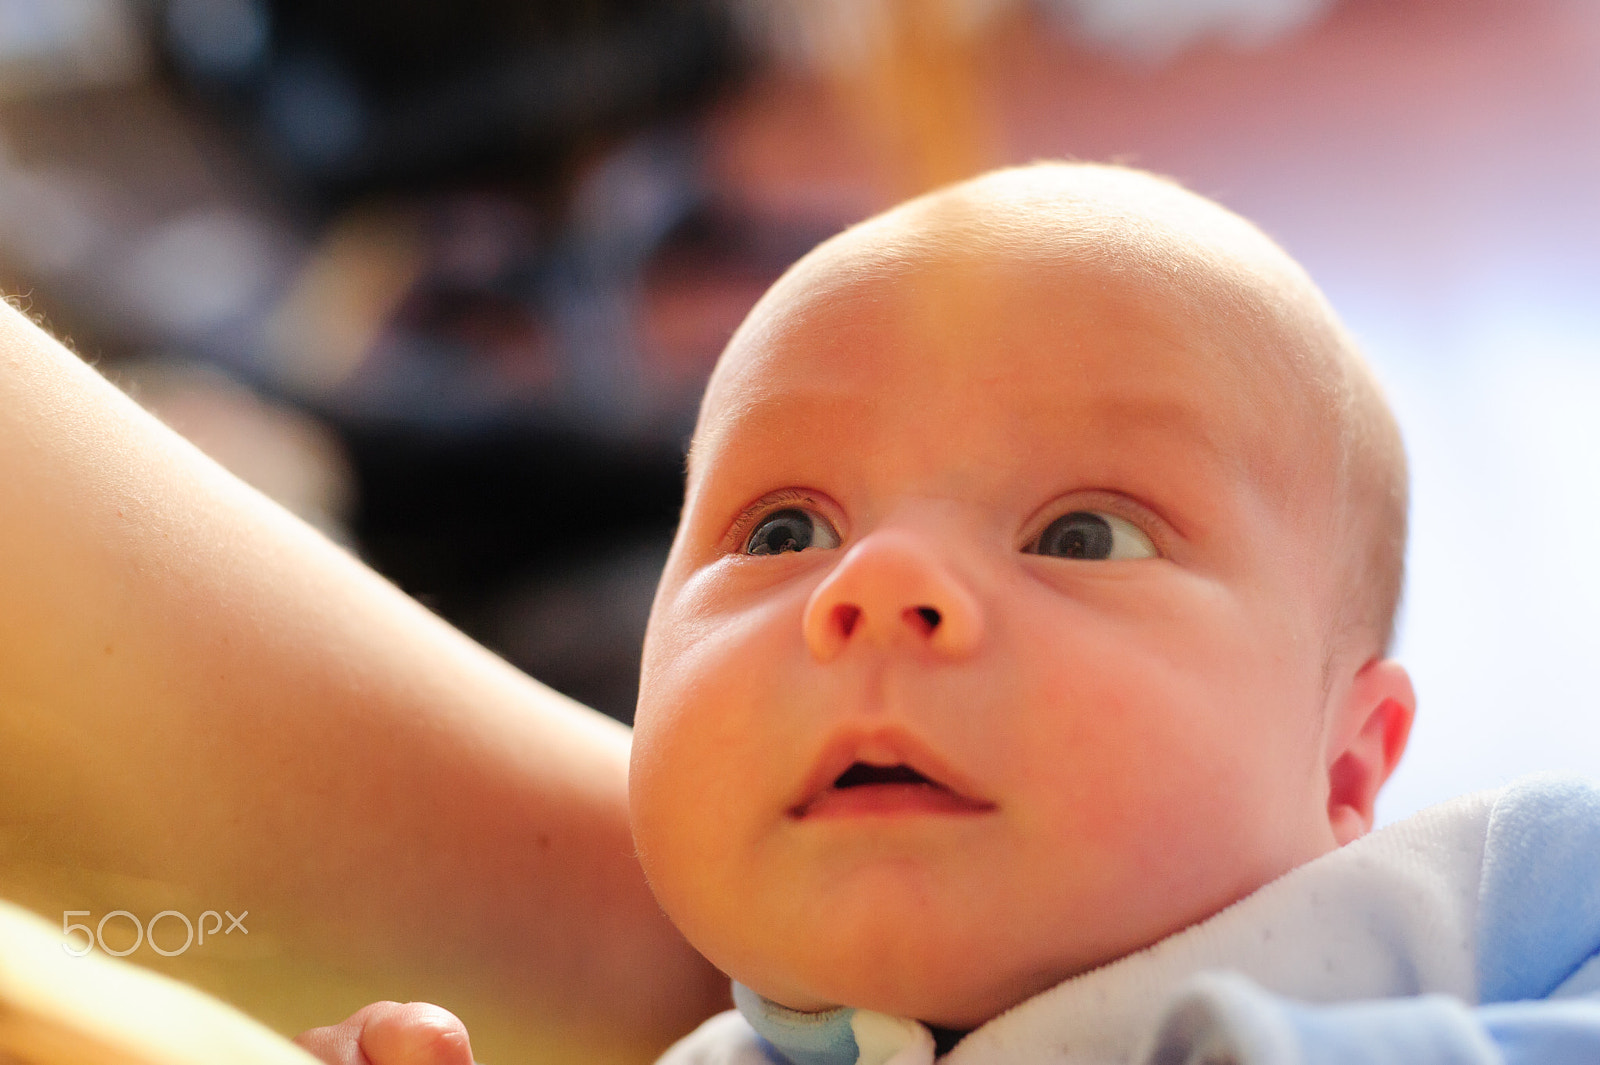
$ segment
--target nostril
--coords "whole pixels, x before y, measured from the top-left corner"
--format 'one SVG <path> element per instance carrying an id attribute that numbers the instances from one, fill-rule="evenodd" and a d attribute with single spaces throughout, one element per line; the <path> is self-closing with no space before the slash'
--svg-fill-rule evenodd
<path id="1" fill-rule="evenodd" d="M 924 606 L 911 609 L 907 611 L 908 616 L 914 613 L 929 633 L 939 626 L 942 619 L 940 612 L 935 608 Z"/>
<path id="2" fill-rule="evenodd" d="M 844 637 L 851 636 L 860 619 L 861 613 L 860 608 L 846 604 L 842 604 L 835 608 L 835 619 L 839 630 Z"/>

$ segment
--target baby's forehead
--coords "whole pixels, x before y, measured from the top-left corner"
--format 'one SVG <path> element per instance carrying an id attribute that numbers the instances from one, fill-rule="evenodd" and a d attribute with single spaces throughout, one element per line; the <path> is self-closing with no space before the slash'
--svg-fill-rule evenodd
<path id="1" fill-rule="evenodd" d="M 1328 334 L 1333 315 L 1304 271 L 1256 227 L 1218 205 L 1158 177 L 1113 167 L 1041 165 L 993 173 L 910 201 L 850 229 L 819 246 L 792 267 L 759 302 L 725 353 L 724 361 L 740 356 L 748 338 L 816 307 L 853 299 L 924 294 L 932 315 L 968 304 L 982 294 L 982 275 L 1008 269 L 1042 273 L 1058 271 L 1187 304 L 1194 315 L 1273 325 L 1291 334 Z"/>
<path id="2" fill-rule="evenodd" d="M 1208 371 L 1230 378 L 1270 380 L 1273 394 L 1300 393 L 1327 365 L 1328 359 L 1295 357 L 1308 346 L 1325 353 L 1336 345 L 1314 291 L 1288 258 L 1242 219 L 1159 179 L 1117 172 L 1082 196 L 1079 181 L 1038 183 L 1004 172 L 902 206 L 836 237 L 795 265 L 758 304 L 730 343 L 708 387 L 700 428 L 745 408 L 803 350 L 810 372 L 845 371 L 871 339 L 854 336 L 834 364 L 816 359 L 811 349 L 854 318 L 872 319 L 880 341 L 907 344 L 929 354 L 921 372 L 936 372 L 940 355 L 960 359 L 961 347 L 948 342 L 1004 326 L 1019 334 L 1031 327 L 1042 348 L 1055 343 L 1093 343 L 1131 321 L 1170 328 L 1173 344 L 1189 344 L 1196 360 L 1209 359 Z M 1004 361 L 1025 351 L 989 348 L 981 357 Z M 1050 332 L 1070 319 L 1072 334 Z"/>

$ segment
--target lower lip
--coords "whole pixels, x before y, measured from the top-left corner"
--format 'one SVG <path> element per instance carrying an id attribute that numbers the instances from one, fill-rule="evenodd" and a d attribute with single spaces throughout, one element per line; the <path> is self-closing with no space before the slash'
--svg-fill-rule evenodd
<path id="1" fill-rule="evenodd" d="M 873 784 L 841 789 L 830 788 L 793 812 L 795 819 L 923 816 L 930 815 L 944 816 L 981 814 L 993 810 L 992 805 L 971 800 L 934 786 L 925 784 Z"/>

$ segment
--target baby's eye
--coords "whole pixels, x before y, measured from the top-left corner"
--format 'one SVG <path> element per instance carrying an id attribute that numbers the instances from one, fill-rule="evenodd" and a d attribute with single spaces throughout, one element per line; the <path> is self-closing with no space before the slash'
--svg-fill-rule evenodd
<path id="1" fill-rule="evenodd" d="M 1097 511 L 1074 511 L 1055 519 L 1023 550 L 1028 553 L 1072 559 L 1099 560 L 1137 559 L 1155 557 L 1157 552 L 1150 538 L 1132 522 L 1113 514 Z"/>
<path id="2" fill-rule="evenodd" d="M 744 553 L 751 555 L 773 555 L 812 548 L 827 549 L 839 546 L 840 537 L 829 522 L 816 513 L 801 508 L 785 508 L 769 514 L 758 522 L 745 542 Z"/>

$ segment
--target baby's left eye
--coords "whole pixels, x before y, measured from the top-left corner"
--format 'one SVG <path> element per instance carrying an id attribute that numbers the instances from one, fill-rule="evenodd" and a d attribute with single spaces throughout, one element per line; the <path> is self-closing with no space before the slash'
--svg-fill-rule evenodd
<path id="1" fill-rule="evenodd" d="M 1101 511 L 1074 511 L 1055 519 L 1023 551 L 1029 553 L 1070 559 L 1099 560 L 1139 559 L 1155 557 L 1157 552 L 1150 538 L 1132 522 L 1116 515 Z"/>

